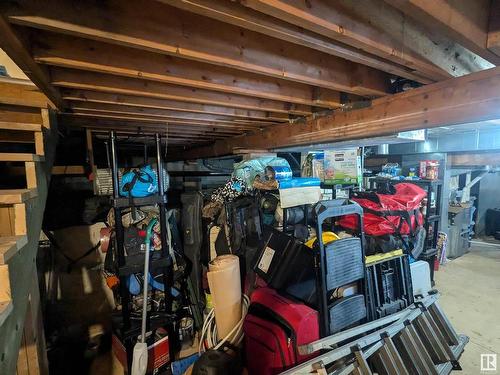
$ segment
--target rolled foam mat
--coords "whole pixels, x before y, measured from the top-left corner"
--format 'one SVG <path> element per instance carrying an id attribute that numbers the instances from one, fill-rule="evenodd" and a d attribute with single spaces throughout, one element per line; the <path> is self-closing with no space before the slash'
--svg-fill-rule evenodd
<path id="1" fill-rule="evenodd" d="M 239 259 L 236 255 L 228 255 L 217 256 L 214 260 L 209 263 L 209 269 L 207 276 L 215 312 L 215 316 L 218 338 L 222 339 L 227 336 L 240 320 L 242 312 L 241 307 L 241 297 L 242 299 L 241 288 Z"/>

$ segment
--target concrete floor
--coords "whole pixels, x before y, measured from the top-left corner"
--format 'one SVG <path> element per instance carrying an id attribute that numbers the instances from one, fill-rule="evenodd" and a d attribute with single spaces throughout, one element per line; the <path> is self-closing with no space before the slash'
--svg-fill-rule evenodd
<path id="1" fill-rule="evenodd" d="M 465 334 L 470 337 L 470 341 L 465 350 L 460 361 L 463 368 L 462 374 L 466 375 L 485 374 L 500 374 L 500 246 L 482 246 L 474 245 L 470 252 L 459 258 L 452 260 L 435 273 L 436 288 L 441 293 L 440 304 L 457 332 Z M 498 366 L 498 371 L 480 372 L 480 357 L 481 353 L 495 353 L 499 356 L 497 360 Z"/>

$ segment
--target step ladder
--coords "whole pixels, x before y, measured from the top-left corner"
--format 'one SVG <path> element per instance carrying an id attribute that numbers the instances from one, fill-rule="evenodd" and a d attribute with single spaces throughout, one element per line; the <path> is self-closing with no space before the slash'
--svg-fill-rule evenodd
<path id="1" fill-rule="evenodd" d="M 417 301 L 406 309 L 390 316 L 327 337 L 306 345 L 299 347 L 299 353 L 304 354 L 311 354 L 321 350 L 326 352 L 308 361 L 286 371 L 281 374 L 318 374 L 345 375 L 350 374 L 369 375 L 373 374 L 386 375 L 446 375 L 452 371 L 461 369 L 458 361 L 469 339 L 467 336 L 457 334 L 437 302 L 439 295 L 432 295 Z"/>

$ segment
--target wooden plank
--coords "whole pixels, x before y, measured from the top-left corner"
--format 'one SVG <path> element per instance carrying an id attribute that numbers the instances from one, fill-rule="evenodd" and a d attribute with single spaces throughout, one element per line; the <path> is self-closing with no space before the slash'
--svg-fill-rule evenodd
<path id="1" fill-rule="evenodd" d="M 62 100 L 57 90 L 50 85 L 49 82 L 47 72 L 35 62 L 30 54 L 27 50 L 23 41 L 14 31 L 11 26 L 1 13 L 0 16 L 0 34 L 3 38 L 0 38 L 0 46 L 9 56 L 23 71 L 38 88 L 46 95 L 49 100 L 49 106 L 62 108 Z M 17 103 L 8 103 L 12 105 Z"/>
<path id="2" fill-rule="evenodd" d="M 230 117 L 260 120 L 281 121 L 289 121 L 289 116 L 285 113 L 271 113 L 264 111 L 247 110 L 222 106 L 209 105 L 152 98 L 116 94 L 101 92 L 96 92 L 81 90 L 74 90 L 64 89 L 62 92 L 63 99 L 73 104 L 72 102 L 80 102 L 121 105 L 133 107 L 159 109 L 192 113 L 203 113 L 211 115 L 229 116 Z"/>
<path id="3" fill-rule="evenodd" d="M 37 189 L 4 189 L 0 191 L 0 204 L 16 204 L 23 203 L 28 200 L 37 197 Z"/>
<path id="4" fill-rule="evenodd" d="M 0 153 L 0 161 L 19 162 L 24 162 L 31 161 L 33 162 L 38 161 L 42 161 L 44 160 L 43 156 L 38 155 L 34 154 L 22 153 Z"/>
<path id="5" fill-rule="evenodd" d="M 4 236 L 0 237 L 0 264 L 6 264 L 9 260 L 11 258 L 23 247 L 27 244 L 27 236 L 24 235 L 20 236 Z"/>
<path id="6" fill-rule="evenodd" d="M 26 235 L 27 233 L 26 207 L 26 203 L 17 203 L 12 206 L 14 212 L 13 216 L 14 220 L 14 231 L 13 235 L 17 236 Z M 36 189 L 32 189 L 30 190 L 34 190 Z"/>
<path id="7" fill-rule="evenodd" d="M 169 124 L 161 123 L 151 123 L 128 121 L 126 122 L 114 119 L 104 119 L 100 118 L 67 116 L 61 114 L 59 122 L 68 127 L 79 128 L 88 128 L 96 130 L 108 131 L 114 129 L 118 131 L 122 131 L 126 129 L 130 132 L 132 129 L 137 134 L 144 132 L 152 133 L 156 132 L 172 134 L 174 131 L 178 134 L 205 134 L 238 135 L 250 130 L 245 127 L 221 124 L 199 123 L 192 122 L 190 123 Z"/>
<path id="8" fill-rule="evenodd" d="M 86 172 L 84 166 L 74 165 L 67 165 L 65 166 L 53 166 L 52 169 L 52 174 L 55 175 L 84 175 Z"/>
<path id="9" fill-rule="evenodd" d="M 29 162 L 25 162 L 25 171 L 27 186 L 28 189 L 36 189 L 37 185 L 36 168 L 36 163 L 31 161 L 27 161 Z"/>
<path id="10" fill-rule="evenodd" d="M 155 1 L 127 2 L 114 0 L 106 2 L 106 6 L 77 5 L 58 1 L 44 2 L 43 6 L 35 1 L 25 1 L 20 8 L 10 8 L 6 10 L 9 20 L 15 23 L 103 41 L 227 67 L 334 90 L 344 91 L 362 95 L 382 95 L 388 92 L 389 78 L 387 74 L 362 65 L 356 66 L 356 73 L 364 84 L 353 86 L 351 70 L 356 64 L 315 50 L 303 51 L 294 44 L 271 38 L 227 24 L 179 10 Z M 111 21 L 109 15 L 111 8 L 113 16 Z"/>
<path id="11" fill-rule="evenodd" d="M 42 120 L 40 110 L 36 108 L 22 107 L 21 106 L 3 105 L 0 104 L 0 121 L 9 123 L 16 123 L 27 124 L 31 123 L 36 125 L 41 124 Z M 16 127 L 13 124 L 12 127 Z"/>
<path id="12" fill-rule="evenodd" d="M 143 81 L 136 79 L 119 77 L 91 72 L 81 72 L 62 69 L 52 69 L 52 84 L 61 87 L 135 96 L 164 99 L 184 102 L 222 106 L 244 109 L 283 113 L 298 115 L 305 115 L 313 113 L 311 107 L 296 104 L 249 97 L 240 95 L 234 95 L 201 89 L 197 89 L 151 81 Z"/>
<path id="13" fill-rule="evenodd" d="M 74 113 L 87 111 L 107 113 L 136 115 L 149 117 L 167 121 L 170 119 L 181 119 L 205 121 L 216 121 L 221 123 L 236 124 L 269 124 L 276 123 L 276 121 L 257 120 L 253 119 L 234 118 L 227 116 L 213 115 L 198 113 L 192 113 L 159 109 L 140 108 L 121 105 L 106 104 L 80 103 L 72 104 L 71 108 Z"/>
<path id="14" fill-rule="evenodd" d="M 200 62 L 144 51 L 139 53 L 134 49 L 88 40 L 42 32 L 38 34 L 33 53 L 36 62 L 50 65 L 84 70 L 155 81 L 228 93 L 327 108 L 337 108 L 341 106 L 339 92 L 274 78 Z"/>
<path id="15" fill-rule="evenodd" d="M 36 154 L 42 156 L 45 154 L 45 149 L 43 132 L 42 131 L 38 131 L 34 133 L 35 149 Z"/>
<path id="16" fill-rule="evenodd" d="M 159 125 L 163 124 L 166 128 L 167 124 L 205 125 L 205 126 L 222 128 L 226 127 L 231 129 L 252 130 L 270 126 L 270 123 L 257 123 L 253 124 L 232 122 L 234 123 L 227 123 L 217 120 L 212 121 L 181 118 L 168 118 L 170 119 L 152 118 L 147 116 L 118 113 L 107 113 L 87 111 L 83 112 L 79 111 L 74 111 L 71 113 L 63 113 L 62 116 L 82 117 L 104 119 L 118 120 L 136 122 L 150 123 Z"/>
<path id="17" fill-rule="evenodd" d="M 487 48 L 496 55 L 500 57 L 500 0 L 491 0 L 490 13 L 487 41 Z"/>
<path id="18" fill-rule="evenodd" d="M 423 0 L 384 0 L 389 4 L 400 10 L 406 15 L 414 19 L 437 34 L 446 36 L 485 59 L 497 65 L 500 63 L 500 58 L 487 49 L 488 26 L 490 5 L 490 0 L 453 0 L 449 1 L 443 0 L 435 0 L 431 1 Z"/>
<path id="19" fill-rule="evenodd" d="M 16 105 L 23 106 L 43 108 L 49 106 L 49 101 L 45 95 L 39 91 L 39 89 L 30 81 L 4 77 L 0 77 L 0 104 Z"/>
<path id="20" fill-rule="evenodd" d="M 223 142 L 216 142 L 210 146 L 185 152 L 177 157 L 189 159 L 230 154 L 235 147 L 272 149 L 281 147 L 349 140 L 388 135 L 403 131 L 496 119 L 500 119 L 500 68 L 495 68 L 425 86 L 420 88 L 374 100 L 371 106 L 363 109 L 349 111 L 312 119 L 291 126 L 275 125 L 250 135 L 235 137 Z"/>
<path id="21" fill-rule="evenodd" d="M 247 29 L 305 47 L 313 49 L 392 74 L 426 84 L 433 81 L 419 74 L 415 70 L 386 59 L 380 58 L 357 48 L 339 42 L 292 24 L 256 11 L 233 1 L 219 0 L 160 0 L 161 2 L 192 12 Z"/>
<path id="22" fill-rule="evenodd" d="M 470 52 L 446 42 L 440 44 L 431 39 L 423 28 L 418 26 L 410 19 L 404 17 L 399 11 L 376 0 L 353 1 L 349 0 L 311 0 L 307 1 L 297 0 L 246 0 L 243 4 L 253 9 L 333 39 L 411 68 L 423 75 L 434 80 L 440 80 L 469 73 L 480 68 L 476 68 L 474 59 Z M 460 60 L 465 59 L 467 64 Z"/>
<path id="23" fill-rule="evenodd" d="M 40 124 L 32 123 L 21 123 L 4 121 L 0 121 L 0 129 L 15 131 L 30 131 L 37 132 L 41 131 L 41 126 Z"/>
<path id="24" fill-rule="evenodd" d="M 466 153 L 456 154 L 452 153 L 447 155 L 450 159 L 451 166 L 456 167 L 465 166 L 463 167 L 467 167 L 488 166 L 486 165 L 495 166 L 500 166 L 500 152 L 475 152 L 473 153 Z"/>

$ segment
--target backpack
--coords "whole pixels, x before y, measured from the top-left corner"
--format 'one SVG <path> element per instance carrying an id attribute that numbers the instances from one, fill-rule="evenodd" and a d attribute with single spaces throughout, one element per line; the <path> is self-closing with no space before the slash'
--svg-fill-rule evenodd
<path id="1" fill-rule="evenodd" d="M 120 195 L 127 197 L 134 197 L 138 198 L 150 196 L 158 192 L 158 181 L 156 173 L 150 165 L 146 165 L 139 168 L 134 168 L 124 173 L 120 182 Z"/>

